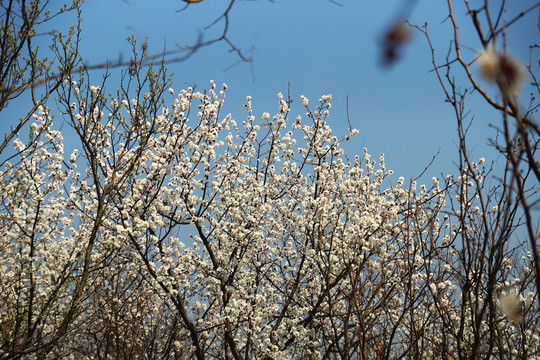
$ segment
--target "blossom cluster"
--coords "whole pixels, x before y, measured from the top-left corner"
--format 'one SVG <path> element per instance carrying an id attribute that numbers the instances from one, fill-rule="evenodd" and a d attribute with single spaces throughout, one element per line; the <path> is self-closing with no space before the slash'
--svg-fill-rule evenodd
<path id="1" fill-rule="evenodd" d="M 39 338 L 47 357 L 141 357 L 151 351 L 154 358 L 211 358 L 296 359 L 334 357 L 381 358 L 457 358 L 490 351 L 485 342 L 507 357 L 540 358 L 540 341 L 531 282 L 530 257 L 500 238 L 511 234 L 485 232 L 484 224 L 499 224 L 501 212 L 478 200 L 483 189 L 485 168 L 483 159 L 455 177 L 434 178 L 428 187 L 399 177 L 395 183 L 382 155 L 375 161 L 367 151 L 353 158 L 346 157 L 341 144 L 359 132 L 352 129 L 342 137 L 334 135 L 328 122 L 332 97 L 325 94 L 312 109 L 307 98 L 301 97 L 305 113 L 290 119 L 290 103 L 279 93 L 277 113 L 253 114 L 251 97 L 246 98 L 244 121 L 222 112 L 227 85 L 218 91 L 213 81 L 204 93 L 191 88 L 178 92 L 164 87 L 110 99 L 100 87 L 91 87 L 87 97 L 75 82 L 68 82 L 63 99 L 70 124 L 79 142 L 78 149 L 65 156 L 62 134 L 54 129 L 47 109 L 40 107 L 32 129 L 35 139 L 26 143 L 19 138 L 13 143 L 17 155 L 1 167 L 2 197 L 1 225 L 5 232 L 0 242 L 0 302 L 0 353 L 42 351 L 28 339 Z M 68 328 L 61 343 L 57 339 L 63 326 Z M 155 100 L 170 97 L 170 105 Z"/>

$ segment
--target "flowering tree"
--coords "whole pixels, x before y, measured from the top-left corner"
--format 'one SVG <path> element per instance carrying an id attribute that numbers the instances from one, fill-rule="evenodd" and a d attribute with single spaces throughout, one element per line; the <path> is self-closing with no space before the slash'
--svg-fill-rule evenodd
<path id="1" fill-rule="evenodd" d="M 472 160 L 467 152 L 462 97 L 451 81 L 448 99 L 457 112 L 460 145 L 458 173 L 434 178 L 429 186 L 392 178 L 382 156 L 375 162 L 367 152 L 349 159 L 341 145 L 358 133 L 353 128 L 340 137 L 333 134 L 328 123 L 332 97 L 325 94 L 313 105 L 303 96 L 301 114 L 294 116 L 289 97 L 278 94 L 276 112 L 254 115 L 251 96 L 244 103 L 245 114 L 239 118 L 222 112 L 227 88 L 211 81 L 208 90 L 187 89 L 175 92 L 162 62 L 143 67 L 147 55 L 145 45 L 140 55 L 133 40 L 134 52 L 117 93 L 107 95 L 106 84 L 90 85 L 84 69 L 61 74 L 55 90 L 64 128 L 62 132 L 43 98 L 30 113 L 26 133 L 16 128 L 2 149 L 0 225 L 5 235 L 0 238 L 0 359 L 28 358 L 271 359 L 434 359 L 540 358 L 536 237 L 520 243 L 514 235 L 523 227 L 535 228 L 526 196 L 538 190 L 535 182 L 519 194 L 527 179 L 518 173 L 535 143 L 531 142 L 510 155 L 503 182 L 485 159 Z M 498 51 L 480 61 L 491 66 L 504 100 L 512 83 Z M 506 124 L 510 114 L 534 130 L 531 113 L 520 117 L 507 100 L 501 110 Z M 449 89 L 441 76 L 443 90 Z"/>

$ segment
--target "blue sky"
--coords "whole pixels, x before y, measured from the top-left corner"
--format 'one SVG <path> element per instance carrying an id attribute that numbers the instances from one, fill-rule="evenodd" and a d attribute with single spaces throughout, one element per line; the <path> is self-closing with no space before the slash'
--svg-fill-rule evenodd
<path id="1" fill-rule="evenodd" d="M 242 105 L 247 95 L 252 95 L 254 112 L 259 115 L 266 111 L 272 113 L 277 110 L 277 92 L 286 93 L 289 82 L 293 99 L 292 114 L 302 114 L 300 95 L 305 95 L 314 103 L 322 94 L 333 94 L 333 107 L 329 123 L 337 134 L 346 134 L 346 97 L 349 96 L 349 112 L 352 125 L 361 132 L 346 145 L 347 154 L 361 153 L 365 146 L 375 159 L 379 153 L 386 153 L 387 168 L 393 169 L 396 175 L 408 178 L 417 176 L 439 150 L 440 154 L 427 176 L 455 172 L 456 146 L 455 118 L 431 69 L 430 51 L 424 38 L 417 32 L 401 61 L 391 69 L 380 68 L 378 42 L 385 28 L 398 14 L 400 1 L 374 1 L 340 0 L 341 7 L 327 0 L 237 0 L 231 13 L 229 37 L 237 46 L 247 51 L 255 43 L 254 63 L 240 63 L 226 70 L 238 61 L 224 42 L 202 49 L 187 61 L 169 65 L 176 91 L 194 84 L 200 89 L 206 88 L 210 79 L 229 85 L 226 110 L 239 120 L 245 116 Z M 120 54 L 129 57 L 129 45 L 125 40 L 132 32 L 139 40 L 148 37 L 151 52 L 159 53 L 163 48 L 172 49 L 178 44 L 192 44 L 207 25 L 222 13 L 228 2 L 223 0 L 205 0 L 177 13 L 186 4 L 179 0 L 94 0 L 84 3 L 82 53 L 88 64 L 101 63 L 106 59 L 117 60 Z M 409 19 L 413 23 L 421 25 L 427 22 L 440 60 L 444 59 L 451 37 L 451 25 L 447 18 L 446 1 L 423 0 L 419 2 Z M 497 156 L 484 145 L 495 133 L 488 123 L 498 123 L 499 118 L 474 94 L 467 103 L 475 118 L 469 140 L 475 158 L 485 157 L 492 160 Z M 528 55 L 527 46 L 539 38 L 536 28 L 539 13 L 535 12 L 526 17 L 513 28 L 508 41 L 510 50 L 525 61 Z M 467 55 L 480 48 L 461 5 L 456 1 L 456 13 L 461 21 L 461 38 Z M 222 29 L 221 22 L 203 34 L 208 38 Z M 108 84 L 109 91 L 116 89 L 118 78 L 113 75 Z M 90 73 L 96 84 L 100 82 L 99 71 Z M 521 5 L 535 2 L 522 0 Z"/>

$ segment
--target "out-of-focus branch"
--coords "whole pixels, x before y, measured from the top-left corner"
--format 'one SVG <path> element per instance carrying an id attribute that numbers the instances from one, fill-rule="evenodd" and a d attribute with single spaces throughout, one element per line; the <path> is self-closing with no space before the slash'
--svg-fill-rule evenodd
<path id="1" fill-rule="evenodd" d="M 490 97 L 487 93 L 478 83 L 472 72 L 468 63 L 464 59 L 461 53 L 461 47 L 459 39 L 459 28 L 454 14 L 452 2 L 451 0 L 447 0 L 448 7 L 449 11 L 449 16 L 452 22 L 454 35 L 454 40 L 453 38 L 455 53 L 456 51 L 456 59 L 458 60 L 472 85 L 477 92 L 482 95 L 487 102 L 497 110 L 505 110 L 505 107 L 494 100 Z M 514 116 L 513 112 L 509 111 L 510 116 Z"/>

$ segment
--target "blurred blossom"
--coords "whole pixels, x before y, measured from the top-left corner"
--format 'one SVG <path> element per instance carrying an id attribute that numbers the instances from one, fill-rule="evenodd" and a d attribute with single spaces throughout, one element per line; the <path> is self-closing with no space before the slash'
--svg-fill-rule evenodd
<path id="1" fill-rule="evenodd" d="M 400 58 L 402 49 L 405 45 L 409 43 L 411 39 L 411 32 L 409 27 L 406 23 L 402 21 L 398 21 L 393 23 L 387 30 L 384 36 L 382 44 L 382 65 L 391 65 L 397 61 Z"/>
<path id="2" fill-rule="evenodd" d="M 477 60 L 477 64 L 480 69 L 482 77 L 490 81 L 495 81 L 498 75 L 500 69 L 498 56 L 492 48 L 488 48 L 481 52 Z"/>
<path id="3" fill-rule="evenodd" d="M 507 53 L 497 53 L 493 48 L 489 47 L 480 53 L 477 62 L 481 75 L 487 80 L 493 82 L 500 82 L 499 84 L 508 96 L 517 97 L 526 79 L 526 69 L 520 62 Z"/>
<path id="4" fill-rule="evenodd" d="M 501 309 L 507 316 L 509 318 L 514 321 L 519 323 L 519 322 L 523 321 L 524 317 L 523 311 L 519 300 L 518 296 L 515 291 L 511 291 L 503 295 L 500 299 L 500 305 Z"/>
<path id="5" fill-rule="evenodd" d="M 503 79 L 505 83 L 512 95 L 517 96 L 519 93 L 526 79 L 526 71 L 524 66 L 517 60 L 506 53 L 502 53 L 499 58 L 500 58 L 500 64 L 501 72 Z"/>

